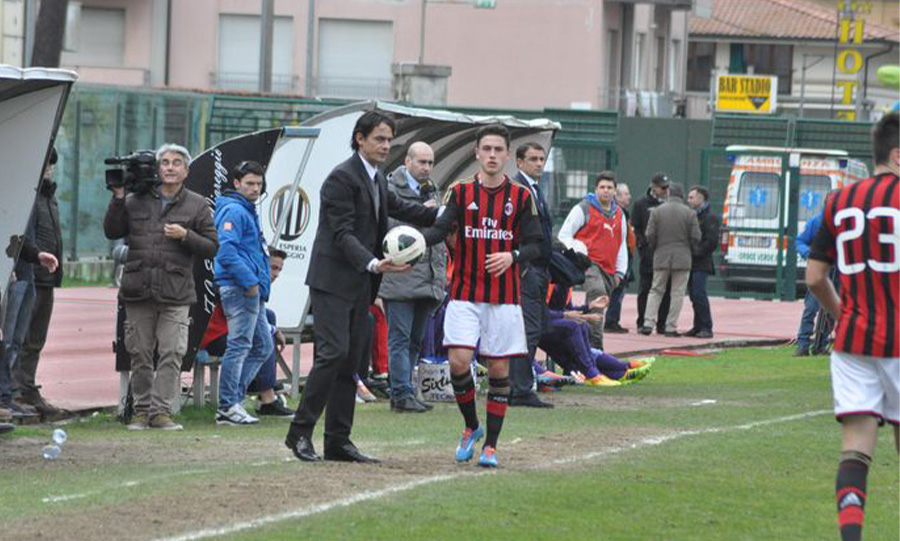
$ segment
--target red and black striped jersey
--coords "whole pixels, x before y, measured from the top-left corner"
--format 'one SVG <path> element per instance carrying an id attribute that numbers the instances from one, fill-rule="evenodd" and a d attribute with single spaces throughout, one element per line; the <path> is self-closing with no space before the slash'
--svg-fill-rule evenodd
<path id="1" fill-rule="evenodd" d="M 495 304 L 520 304 L 519 269 L 517 261 L 501 275 L 491 275 L 484 269 L 489 254 L 520 250 L 518 262 L 530 260 L 540 254 L 540 243 L 543 235 L 534 202 L 528 188 L 506 177 L 499 186 L 491 188 L 483 187 L 477 175 L 454 182 L 445 192 L 443 208 L 433 228 L 424 232 L 429 246 L 445 237 L 456 226 L 457 235 L 453 253 L 453 273 L 450 280 L 450 299 Z"/>
<path id="2" fill-rule="evenodd" d="M 900 282 L 900 197 L 898 176 L 887 173 L 847 186 L 829 197 L 826 203 L 823 223 L 811 247 L 810 258 L 835 264 L 838 271 L 841 302 L 841 312 L 836 328 L 835 350 L 843 352 L 878 357 L 900 357 L 900 320 L 897 313 Z"/>

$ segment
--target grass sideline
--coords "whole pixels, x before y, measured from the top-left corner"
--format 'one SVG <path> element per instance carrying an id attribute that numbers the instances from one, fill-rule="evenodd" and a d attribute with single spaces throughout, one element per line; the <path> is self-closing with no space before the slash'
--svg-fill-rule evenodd
<path id="1" fill-rule="evenodd" d="M 569 388 L 550 398 L 562 404 L 552 411 L 510 408 L 500 444 L 501 469 L 481 476 L 473 465 L 452 466 L 452 453 L 461 424 L 455 406 L 448 404 L 422 415 L 393 415 L 384 403 L 358 407 L 354 438 L 358 445 L 398 465 L 397 481 L 389 477 L 374 486 L 366 486 L 367 467 L 306 465 L 290 460 L 282 444 L 287 422 L 271 420 L 250 429 L 223 429 L 212 424 L 213 410 L 188 408 L 182 418 L 186 429 L 182 433 L 128 432 L 106 414 L 67 427 L 70 436 L 60 460 L 45 463 L 39 456 L 41 446 L 49 437 L 51 427 L 24 427 L 0 440 L 0 457 L 9 457 L 14 467 L 0 469 L 0 529 L 25 539 L 36 524 L 42 537 L 74 538 L 132 510 L 174 501 L 189 502 L 206 521 L 143 520 L 132 513 L 136 530 L 116 538 L 150 539 L 201 530 L 212 525 L 224 526 L 428 477 L 432 462 L 437 473 L 457 476 L 372 500 L 233 533 L 235 539 L 400 539 L 829 539 L 837 536 L 833 486 L 840 441 L 839 428 L 829 413 L 737 430 L 737 425 L 830 409 L 831 400 L 827 358 L 793 359 L 789 348 L 724 351 L 713 358 L 660 358 L 648 379 L 635 386 L 607 389 Z M 900 478 L 890 430 L 881 431 L 869 482 L 865 539 L 900 539 Z M 266 502 L 258 509 L 223 507 L 224 487 Z M 617 447 L 623 450 L 565 466 L 551 466 L 549 461 Z M 656 445 L 626 445 L 649 435 L 674 435 L 697 431 Z M 293 498 L 284 483 L 303 491 L 304 499 Z M 610 440 L 611 434 L 637 435 L 635 440 Z"/>

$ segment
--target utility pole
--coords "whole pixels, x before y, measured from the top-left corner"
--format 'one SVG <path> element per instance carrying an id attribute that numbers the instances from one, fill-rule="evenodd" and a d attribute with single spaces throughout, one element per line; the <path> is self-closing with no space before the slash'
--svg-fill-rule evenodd
<path id="1" fill-rule="evenodd" d="M 310 98 L 314 96 L 313 73 L 314 53 L 315 15 L 315 0 L 309 0 L 308 7 L 307 32 L 306 62 L 305 71 L 305 97 Z"/>
<path id="2" fill-rule="evenodd" d="M 420 36 L 419 43 L 419 51 L 418 64 L 424 65 L 425 32 L 427 0 L 421 0 Z"/>
<path id="3" fill-rule="evenodd" d="M 261 23 L 260 29 L 261 33 L 260 42 L 259 81 L 259 92 L 266 93 L 271 92 L 272 84 L 272 54 L 274 22 L 274 0 L 262 0 Z"/>

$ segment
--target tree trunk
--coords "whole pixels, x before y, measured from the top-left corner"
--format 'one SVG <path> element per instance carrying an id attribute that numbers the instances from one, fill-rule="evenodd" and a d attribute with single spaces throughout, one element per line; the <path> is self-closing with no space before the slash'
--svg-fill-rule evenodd
<path id="1" fill-rule="evenodd" d="M 36 22 L 35 35 L 31 63 L 31 67 L 59 67 L 65 30 L 68 0 L 42 0 Z"/>

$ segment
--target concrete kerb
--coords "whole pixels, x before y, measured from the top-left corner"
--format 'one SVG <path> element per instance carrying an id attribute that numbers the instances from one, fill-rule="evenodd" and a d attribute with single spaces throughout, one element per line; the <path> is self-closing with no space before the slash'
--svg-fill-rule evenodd
<path id="1" fill-rule="evenodd" d="M 652 355 L 663 355 L 664 351 L 673 349 L 694 351 L 696 350 L 719 349 L 728 349 L 777 346 L 789 345 L 793 340 L 781 339 L 760 339 L 758 340 L 723 340 L 698 344 L 693 344 L 681 346 L 676 345 L 650 349 L 629 351 L 625 352 L 617 353 L 615 357 L 622 358 Z"/>

